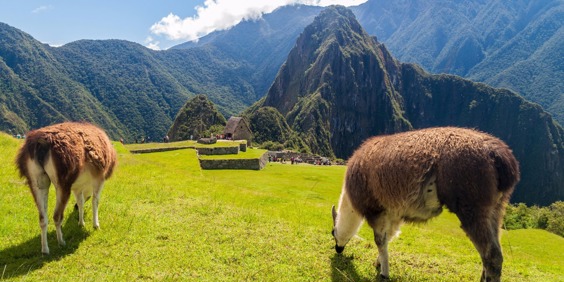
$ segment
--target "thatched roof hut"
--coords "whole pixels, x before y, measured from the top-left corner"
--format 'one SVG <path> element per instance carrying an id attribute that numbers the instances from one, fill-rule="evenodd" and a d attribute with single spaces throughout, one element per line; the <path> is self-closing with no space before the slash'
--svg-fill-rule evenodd
<path id="1" fill-rule="evenodd" d="M 226 125 L 223 133 L 224 133 L 226 139 L 237 140 L 247 140 L 247 146 L 251 146 L 252 138 L 252 132 L 248 123 L 244 118 L 240 117 L 230 117 Z"/>

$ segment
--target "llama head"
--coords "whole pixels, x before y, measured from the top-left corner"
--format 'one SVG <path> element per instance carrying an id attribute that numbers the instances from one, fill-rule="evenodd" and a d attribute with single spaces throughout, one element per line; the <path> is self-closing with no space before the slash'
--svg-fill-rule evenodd
<path id="1" fill-rule="evenodd" d="M 336 243 L 335 245 L 335 249 L 337 253 L 342 253 L 346 244 L 346 242 L 340 246 L 336 234 L 336 225 L 337 213 L 335 209 L 335 208 L 334 204 L 332 207 L 332 211 L 333 225 L 332 234 L 334 238 Z"/>
<path id="2" fill-rule="evenodd" d="M 359 230 L 364 218 L 353 206 L 350 200 L 346 187 L 346 183 L 344 184 L 339 203 L 337 211 L 334 206 L 332 207 L 333 229 L 332 233 L 336 243 L 335 248 L 336 252 L 339 253 L 343 252 L 345 246 L 349 241 Z"/>

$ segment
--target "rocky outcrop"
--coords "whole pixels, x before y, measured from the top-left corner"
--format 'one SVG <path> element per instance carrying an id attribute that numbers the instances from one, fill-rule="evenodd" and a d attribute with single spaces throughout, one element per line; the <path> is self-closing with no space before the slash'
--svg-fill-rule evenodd
<path id="1" fill-rule="evenodd" d="M 218 111 L 213 103 L 207 99 L 206 95 L 198 95 L 188 101 L 178 113 L 173 124 L 168 132 L 169 139 L 174 141 L 185 140 L 192 140 L 210 136 L 215 126 L 218 131 L 222 130 L 226 123 L 226 121 L 222 114 Z"/>

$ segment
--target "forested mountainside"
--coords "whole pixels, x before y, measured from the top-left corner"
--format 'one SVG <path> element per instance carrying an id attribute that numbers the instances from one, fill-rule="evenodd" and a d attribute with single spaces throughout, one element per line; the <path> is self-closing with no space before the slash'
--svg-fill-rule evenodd
<path id="1" fill-rule="evenodd" d="M 105 128 L 113 139 L 124 138 L 127 142 L 149 136 L 154 140 L 162 138 L 166 134 L 179 110 L 189 98 L 197 94 L 205 94 L 218 105 L 219 110 L 227 116 L 239 113 L 259 98 L 248 80 L 253 70 L 249 65 L 225 56 L 209 47 L 187 50 L 153 51 L 135 43 L 121 40 L 80 40 L 57 48 L 42 44 L 27 34 L 11 26 L 0 23 L 0 130 L 22 134 L 31 129 L 66 120 L 81 120 L 93 122 Z"/>
<path id="2" fill-rule="evenodd" d="M 94 121 L 113 133 L 118 134 L 122 133 L 117 118 L 104 109 L 103 105 L 82 85 L 71 79 L 65 71 L 64 65 L 59 62 L 51 52 L 52 48 L 40 43 L 27 34 L 1 23 L 0 26 L 0 129 L 6 132 L 23 133 L 30 129 L 67 119 L 72 120 L 88 119 Z"/>
<path id="3" fill-rule="evenodd" d="M 0 23 L 0 66 L 3 103 L 0 109 L 0 127 L 6 131 L 11 130 L 20 132 L 65 119 L 89 119 L 104 126 L 114 138 L 123 136 L 127 140 L 147 135 L 159 138 L 170 126 L 176 113 L 188 98 L 196 94 L 207 94 L 225 116 L 237 114 L 265 95 L 279 69 L 298 36 L 322 8 L 297 5 L 280 8 L 258 20 L 243 22 L 229 30 L 212 33 L 197 43 L 186 43 L 173 50 L 156 52 L 130 42 L 115 40 L 96 41 L 83 40 L 55 48 L 42 44 L 23 32 Z M 562 1 L 444 1 L 424 2 L 410 0 L 392 1 L 370 0 L 353 9 L 362 25 L 402 61 L 416 62 L 432 72 L 447 72 L 462 75 L 497 86 L 513 89 L 526 98 L 543 105 L 561 124 L 564 111 L 563 70 Z M 112 98 L 116 98 L 128 106 L 112 102 Z M 63 104 L 80 104 L 85 106 L 70 107 Z"/>
<path id="4" fill-rule="evenodd" d="M 265 106 L 275 108 L 284 116 L 287 123 L 305 142 L 313 152 L 347 159 L 362 141 L 371 136 L 427 127 L 448 125 L 476 128 L 499 137 L 508 143 L 521 163 L 522 179 L 513 199 L 518 202 L 545 204 L 564 197 L 564 129 L 538 105 L 528 102 L 516 93 L 502 89 L 498 89 L 451 75 L 431 75 L 416 65 L 401 63 L 392 57 L 384 45 L 368 35 L 349 10 L 342 7 L 333 7 L 323 11 L 303 32 L 279 72 L 267 95 L 253 107 L 253 112 Z"/>
<path id="5" fill-rule="evenodd" d="M 553 114 L 560 123 L 564 125 L 564 54 L 564 1 L 556 0 L 513 1 L 495 0 L 491 1 L 475 0 L 453 1 L 444 0 L 432 1 L 401 0 L 396 1 L 370 0 L 354 9 L 358 19 L 369 34 L 375 35 L 399 60 L 418 64 L 431 73 L 448 73 L 462 76 L 491 85 L 510 89 L 515 91 L 532 101 L 540 104 Z"/>
<path id="6" fill-rule="evenodd" d="M 564 125 L 564 78 L 564 2 L 559 0 L 514 1 L 495 0 L 491 1 L 475 0 L 453 1 L 446 0 L 432 1 L 402 0 L 395 1 L 369 0 L 363 4 L 351 8 L 361 24 L 369 34 L 378 38 L 396 58 L 404 62 L 417 63 L 429 72 L 454 74 L 497 87 L 511 89 L 548 110 L 560 123 Z M 254 66 L 268 61 L 258 73 L 269 84 L 293 45 L 276 45 L 280 42 L 294 42 L 303 28 L 312 22 L 313 18 L 322 9 L 297 5 L 279 9 L 257 21 L 243 22 L 229 30 L 215 32 L 203 38 L 199 42 L 182 44 L 177 48 L 192 48 L 198 46 L 212 46 L 243 59 Z M 263 48 L 270 48 L 267 61 L 251 55 L 265 52 Z M 258 93 L 265 93 L 266 89 L 260 82 L 253 84 Z M 277 32 L 265 34 L 264 30 Z M 287 20 L 280 23 L 280 18 Z"/>
<path id="7" fill-rule="evenodd" d="M 190 49 L 200 47 L 206 47 L 252 66 L 253 72 L 249 74 L 249 81 L 256 95 L 249 105 L 255 102 L 265 95 L 281 65 L 287 57 L 289 51 L 295 44 L 297 38 L 306 26 L 311 23 L 323 8 L 303 5 L 291 5 L 276 9 L 273 13 L 267 14 L 255 21 L 244 21 L 230 29 L 214 32 L 202 38 L 197 42 L 188 42 L 176 46 L 171 49 Z"/>

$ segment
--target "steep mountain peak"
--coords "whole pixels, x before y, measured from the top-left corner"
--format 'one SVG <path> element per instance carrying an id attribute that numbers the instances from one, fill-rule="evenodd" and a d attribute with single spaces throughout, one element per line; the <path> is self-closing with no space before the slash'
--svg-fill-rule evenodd
<path id="1" fill-rule="evenodd" d="M 396 79 L 400 67 L 385 48 L 363 30 L 351 11 L 341 6 L 331 6 L 322 12 L 301 34 L 265 98 L 264 105 L 276 108 L 287 118 L 288 123 L 294 128 L 300 128 L 305 133 L 304 139 L 312 140 L 309 146 L 315 151 L 330 156 L 335 153 L 339 156 L 347 156 L 351 151 L 353 146 L 371 135 L 409 128 L 409 124 L 402 117 Z M 382 118 L 384 113 L 388 113 L 392 118 L 388 119 Z M 360 134 L 351 134 L 360 130 Z"/>
<path id="2" fill-rule="evenodd" d="M 342 48 L 349 50 L 353 50 L 362 51 L 363 49 L 370 48 L 376 43 L 374 39 L 368 35 L 357 20 L 352 11 L 343 6 L 331 6 L 324 10 L 314 19 L 313 23 L 306 27 L 304 31 L 298 40 L 297 46 L 315 46 L 315 44 L 322 48 L 332 44 L 336 44 Z M 311 43 L 304 44 L 306 40 Z"/>

